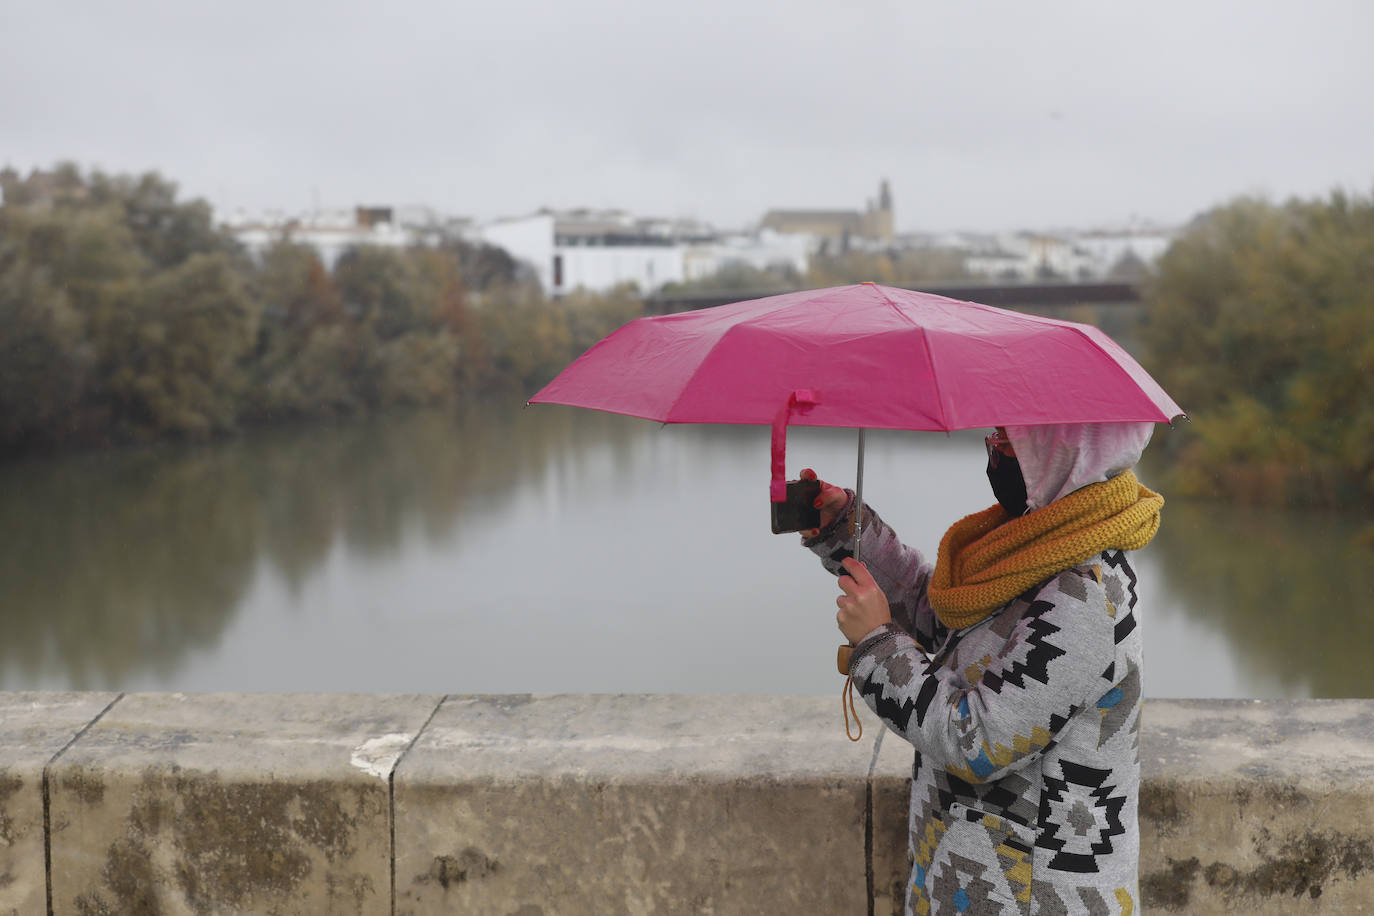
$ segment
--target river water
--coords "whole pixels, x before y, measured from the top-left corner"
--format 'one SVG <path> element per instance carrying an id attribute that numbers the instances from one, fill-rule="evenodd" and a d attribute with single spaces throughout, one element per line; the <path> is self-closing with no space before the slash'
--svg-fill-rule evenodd
<path id="1" fill-rule="evenodd" d="M 768 431 L 749 427 L 664 427 L 645 421 L 559 407 L 524 408 L 514 401 L 379 417 L 349 424 L 257 431 L 229 443 L 110 451 L 7 466 L 0 471 L 0 635 L 0 689 L 98 689 L 212 691 L 648 692 L 838 694 L 843 682 L 835 672 L 834 582 L 790 535 L 773 536 L 767 526 Z M 1135 560 L 1141 583 L 1147 695 L 1163 697 L 1374 697 L 1374 567 L 1369 550 L 1352 545 L 1357 517 L 1239 509 L 1169 498 L 1160 535 Z M 907 542 L 931 552 L 951 520 L 990 504 L 980 434 L 869 433 L 865 495 Z M 789 473 L 810 465 L 835 482 L 853 484 L 856 451 L 853 431 L 796 428 L 789 436 Z M 1160 427 L 1155 439 L 1189 434 Z"/>

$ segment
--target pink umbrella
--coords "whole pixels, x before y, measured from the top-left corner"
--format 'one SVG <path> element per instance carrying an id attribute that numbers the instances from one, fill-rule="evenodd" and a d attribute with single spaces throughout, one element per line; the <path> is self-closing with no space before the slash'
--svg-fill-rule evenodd
<path id="1" fill-rule="evenodd" d="M 862 480 L 862 430 L 870 428 L 946 431 L 982 427 L 1086 422 L 1171 421 L 1184 413 L 1142 367 L 1106 334 L 1089 325 L 1031 315 L 914 291 L 864 284 L 796 292 L 690 312 L 635 319 L 597 343 L 530 399 L 530 403 L 555 403 L 596 409 L 671 423 L 774 424 L 772 501 L 782 501 L 785 425 L 850 427 L 860 429 L 859 488 Z"/>
<path id="2" fill-rule="evenodd" d="M 1122 347 L 1096 328 L 913 291 L 866 284 L 796 292 L 696 311 L 633 320 L 597 343 L 530 399 L 530 403 L 555 403 L 596 409 L 671 423 L 773 424 L 771 501 L 785 501 L 784 461 L 786 424 L 859 428 L 854 553 L 859 560 L 865 428 L 948 431 L 991 426 L 1137 421 L 1170 422 L 1184 412 Z M 838 668 L 847 674 L 847 647 L 841 646 Z"/>

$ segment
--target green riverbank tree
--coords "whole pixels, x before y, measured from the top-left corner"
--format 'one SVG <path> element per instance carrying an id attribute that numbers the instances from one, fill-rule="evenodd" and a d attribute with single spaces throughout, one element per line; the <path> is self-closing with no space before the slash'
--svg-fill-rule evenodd
<path id="1" fill-rule="evenodd" d="M 446 404 L 464 397 L 533 391 L 597 339 L 644 310 L 631 289 L 600 296 L 577 294 L 551 302 L 524 268 L 499 249 L 455 239 L 403 249 L 363 246 L 346 251 L 330 271 L 312 249 L 283 236 L 255 260 L 214 224 L 206 202 L 178 200 L 175 185 L 158 175 L 112 176 L 64 165 L 23 177 L 10 169 L 0 173 L 0 455 L 170 438 L 204 440 L 251 424 L 343 416 L 392 407 Z"/>
<path id="2" fill-rule="evenodd" d="M 1148 367 L 1191 416 L 1192 422 L 1173 457 L 1181 493 L 1218 496 L 1256 503 L 1319 506 L 1374 506 L 1374 323 L 1374 199 L 1335 192 L 1325 198 L 1274 204 L 1257 198 L 1240 198 L 1198 217 L 1165 253 L 1145 289 L 1142 333 Z"/>

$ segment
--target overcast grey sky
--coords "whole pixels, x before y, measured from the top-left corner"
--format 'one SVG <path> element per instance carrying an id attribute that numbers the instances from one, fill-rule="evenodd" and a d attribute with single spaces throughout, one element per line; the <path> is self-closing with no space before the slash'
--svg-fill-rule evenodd
<path id="1" fill-rule="evenodd" d="M 86 0 L 0 0 L 0 162 L 24 170 L 66 159 L 108 171 L 158 170 L 219 208 L 284 208 L 420 203 L 478 218 L 527 213 L 541 206 L 620 206 L 646 215 L 693 216 L 724 226 L 744 226 L 772 207 L 855 208 L 874 195 L 880 177 L 892 181 L 898 230 L 1043 228 L 1120 222 L 1132 216 L 1177 222 L 1239 193 L 1313 196 L 1340 187 L 1368 194 L 1374 187 L 1374 5 L 1362 0 L 1156 0 L 1150 3 L 915 0 L 692 0 L 564 0 L 328 0 Z"/>

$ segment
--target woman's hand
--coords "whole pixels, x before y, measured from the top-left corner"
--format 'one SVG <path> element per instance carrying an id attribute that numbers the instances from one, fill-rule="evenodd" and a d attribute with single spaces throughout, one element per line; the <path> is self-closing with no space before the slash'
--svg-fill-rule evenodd
<path id="1" fill-rule="evenodd" d="M 866 635 L 878 627 L 891 621 L 890 608 L 886 597 L 862 562 L 849 557 L 841 562 L 847 574 L 840 577 L 838 583 L 843 593 L 836 600 L 839 611 L 836 618 L 839 628 L 851 645 L 856 645 Z"/>
<path id="2" fill-rule="evenodd" d="M 817 536 L 821 530 L 833 522 L 848 501 L 848 495 L 844 489 L 820 480 L 821 492 L 815 502 L 815 506 L 821 509 L 821 528 L 800 531 L 803 538 L 812 538 Z M 801 470 L 800 479 L 805 480 L 818 480 L 816 472 L 809 468 Z"/>

